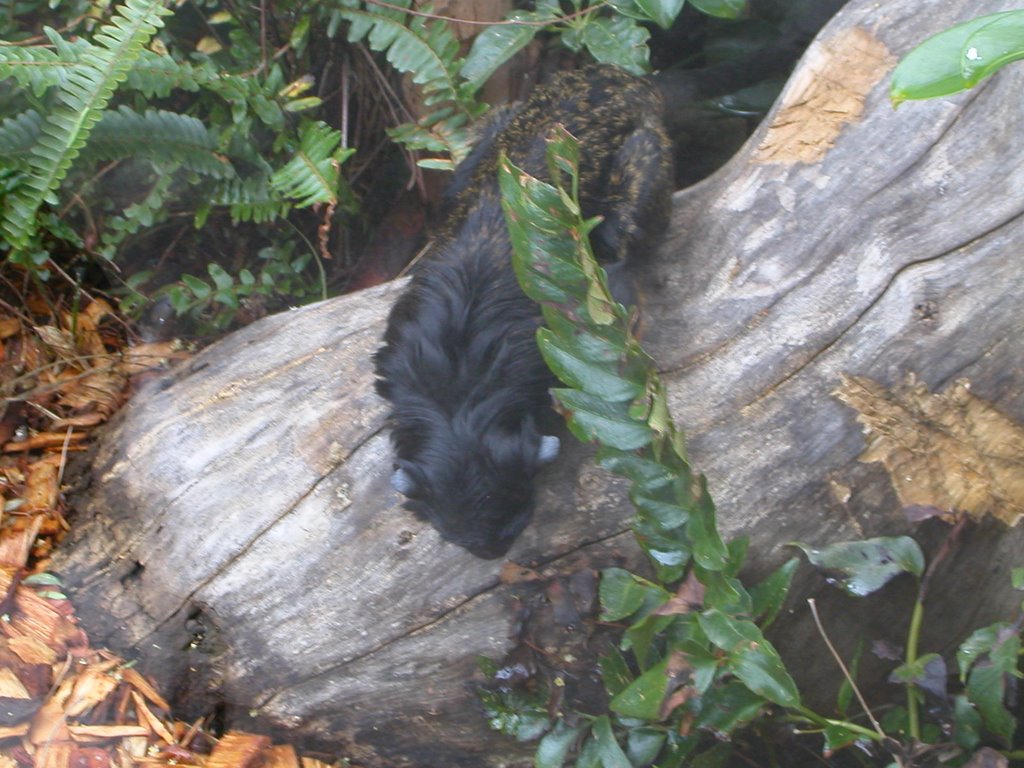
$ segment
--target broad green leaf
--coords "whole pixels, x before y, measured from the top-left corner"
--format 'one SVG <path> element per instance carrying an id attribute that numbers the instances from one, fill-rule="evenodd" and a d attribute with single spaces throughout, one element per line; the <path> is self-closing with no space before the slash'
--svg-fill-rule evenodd
<path id="1" fill-rule="evenodd" d="M 1005 746 L 1011 745 L 1016 725 L 1016 719 L 1004 704 L 1007 680 L 1005 672 L 996 666 L 987 664 L 976 664 L 968 675 L 966 687 L 967 697 L 980 714 L 986 730 L 997 736 Z"/>
<path id="2" fill-rule="evenodd" d="M 620 14 L 645 21 L 652 21 L 667 30 L 673 23 L 685 4 L 685 0 L 611 0 L 611 4 Z"/>
<path id="3" fill-rule="evenodd" d="M 727 654 L 727 668 L 753 692 L 781 706 L 792 707 L 799 705 L 799 695 L 795 684 L 787 671 L 774 647 L 753 622 L 734 618 L 717 609 L 709 609 L 698 615 L 700 625 L 710 641 Z"/>
<path id="4" fill-rule="evenodd" d="M 824 745 L 823 750 L 826 754 L 830 754 L 856 743 L 863 735 L 852 730 L 839 723 L 831 723 L 824 728 L 822 733 L 824 740 Z"/>
<path id="5" fill-rule="evenodd" d="M 705 750 L 692 758 L 687 764 L 688 768 L 725 768 L 729 763 L 729 759 L 732 755 L 734 748 L 732 744 L 727 742 L 723 742 L 715 745 Z"/>
<path id="6" fill-rule="evenodd" d="M 745 685 L 737 681 L 732 681 L 709 691 L 703 697 L 701 711 L 694 723 L 695 727 L 717 734 L 730 735 L 753 720 L 769 703 L 765 698 L 753 692 Z"/>
<path id="7" fill-rule="evenodd" d="M 1001 648 L 1003 644 L 1015 636 L 1014 627 L 1006 622 L 998 622 L 988 626 L 976 629 L 970 636 L 961 643 L 956 654 L 961 682 L 965 681 L 968 673 L 974 664 L 984 659 L 992 653 L 994 649 Z M 1019 636 L 1015 642 L 1019 643 Z M 1012 643 L 1008 648 L 1012 648 Z"/>
<path id="8" fill-rule="evenodd" d="M 605 688 L 609 695 L 614 696 L 623 690 L 635 679 L 624 657 L 617 647 L 611 646 L 601 658 L 599 663 Z"/>
<path id="9" fill-rule="evenodd" d="M 968 753 L 974 750 L 981 740 L 982 721 L 981 716 L 965 695 L 959 695 L 954 698 L 953 723 L 953 739 L 955 743 Z"/>
<path id="10" fill-rule="evenodd" d="M 587 357 L 586 351 L 578 346 L 572 338 L 560 338 L 545 327 L 538 331 L 538 339 L 543 356 L 549 367 L 563 383 L 610 402 L 630 401 L 642 391 L 635 383 L 620 376 L 611 365 L 592 362 Z"/>
<path id="11" fill-rule="evenodd" d="M 567 726 L 563 720 L 559 720 L 554 727 L 540 741 L 534 757 L 534 768 L 562 768 L 569 752 L 583 729 L 583 726 L 573 727 Z"/>
<path id="12" fill-rule="evenodd" d="M 569 412 L 571 430 L 581 442 L 588 443 L 596 441 L 619 450 L 635 450 L 650 443 L 653 434 L 646 424 L 639 424 L 629 417 L 627 403 L 610 403 L 589 394 L 569 389 L 555 389 L 554 394 L 564 410 Z"/>
<path id="13" fill-rule="evenodd" d="M 666 741 L 667 735 L 665 731 L 661 729 L 648 727 L 631 728 L 627 737 L 626 753 L 632 765 L 637 766 L 650 766 L 658 756 Z"/>
<path id="14" fill-rule="evenodd" d="M 471 49 L 462 64 L 460 75 L 468 81 L 474 91 L 480 88 L 499 67 L 532 41 L 543 28 L 533 24 L 493 24 L 474 38 Z M 515 11 L 507 16 L 508 21 L 545 21 L 555 18 L 547 13 Z"/>
<path id="15" fill-rule="evenodd" d="M 916 658 L 913 662 L 900 665 L 890 674 L 890 682 L 913 685 L 942 699 L 946 698 L 946 684 L 947 672 L 945 662 L 939 654 L 931 653 Z"/>
<path id="16" fill-rule="evenodd" d="M 1001 18 L 1020 13 L 1020 11 L 1009 11 L 977 18 L 952 27 L 929 38 L 904 57 L 894 71 L 890 87 L 890 98 L 895 106 L 909 99 L 924 99 L 949 95 L 973 86 L 978 80 L 965 77 L 962 66 L 965 47 L 969 40 L 975 33 Z"/>
<path id="17" fill-rule="evenodd" d="M 961 61 L 961 74 L 966 81 L 973 84 L 990 75 L 1009 63 L 1024 58 L 1024 11 L 1011 11 L 994 19 L 970 35 L 964 45 Z"/>
<path id="18" fill-rule="evenodd" d="M 718 532 L 715 521 L 715 507 L 706 487 L 706 479 L 700 475 L 697 479 L 697 497 L 690 511 L 690 521 L 687 532 L 693 548 L 693 557 L 699 566 L 710 571 L 718 571 L 728 567 L 730 560 L 728 548 L 722 540 Z"/>
<path id="19" fill-rule="evenodd" d="M 610 719 L 606 716 L 601 716 L 594 721 L 592 729 L 597 745 L 597 750 L 603 768 L 633 768 L 630 762 L 615 738 L 612 728 Z"/>
<path id="20" fill-rule="evenodd" d="M 759 625 L 765 629 L 772 624 L 780 611 L 787 595 L 794 575 L 799 564 L 799 558 L 792 558 L 761 582 L 749 590 L 753 601 L 753 617 L 759 621 Z"/>
<path id="21" fill-rule="evenodd" d="M 651 33 L 633 20 L 624 16 L 619 15 L 612 17 L 592 17 L 582 29 L 582 42 L 598 62 L 615 65 L 633 74 L 642 75 L 650 70 L 647 42 Z"/>
<path id="22" fill-rule="evenodd" d="M 696 8 L 705 14 L 721 18 L 734 19 L 738 18 L 744 9 L 746 4 L 746 0 L 690 0 L 690 3 Z"/>
<path id="23" fill-rule="evenodd" d="M 655 615 L 649 612 L 630 626 L 623 635 L 622 646 L 624 650 L 632 650 L 640 670 L 647 670 L 658 657 L 656 638 L 666 630 L 675 620 L 675 616 L 667 616 Z"/>
<path id="24" fill-rule="evenodd" d="M 667 590 L 643 578 L 621 568 L 607 568 L 602 571 L 600 585 L 600 599 L 602 607 L 601 620 L 606 621 L 617 621 L 632 615 L 643 609 L 648 612 L 657 606 L 667 601 L 671 596 Z"/>
<path id="25" fill-rule="evenodd" d="M 668 659 L 666 658 L 649 669 L 613 698 L 609 704 L 609 708 L 618 715 L 649 721 L 657 721 L 669 684 L 667 672 Z"/>
<path id="26" fill-rule="evenodd" d="M 918 544 L 910 537 L 881 537 L 867 540 L 837 543 L 821 549 L 815 549 L 798 542 L 793 544 L 803 550 L 810 562 L 818 567 L 841 576 L 837 583 L 851 595 L 865 596 L 878 590 L 894 577 L 905 572 L 920 577 L 924 569 L 924 557 Z"/>

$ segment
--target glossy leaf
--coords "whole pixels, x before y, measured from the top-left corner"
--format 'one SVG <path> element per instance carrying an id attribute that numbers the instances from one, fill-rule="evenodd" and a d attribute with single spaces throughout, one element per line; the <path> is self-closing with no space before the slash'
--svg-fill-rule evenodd
<path id="1" fill-rule="evenodd" d="M 710 691 L 703 697 L 701 712 L 694 722 L 694 726 L 717 734 L 730 734 L 752 721 L 769 703 L 766 699 L 755 693 L 746 686 L 736 681 L 732 681 Z"/>
<path id="2" fill-rule="evenodd" d="M 632 765 L 637 766 L 647 766 L 652 764 L 658 756 L 667 738 L 665 730 L 647 727 L 638 727 L 630 729 L 627 739 L 626 753 Z"/>
<path id="3" fill-rule="evenodd" d="M 776 650 L 753 622 L 734 618 L 717 609 L 709 609 L 697 616 L 701 627 L 711 642 L 727 654 L 727 668 L 753 692 L 781 706 L 792 707 L 799 705 L 799 695 L 794 682 L 785 668 Z"/>
<path id="4" fill-rule="evenodd" d="M 598 62 L 614 65 L 634 74 L 640 75 L 649 72 L 649 51 L 647 44 L 650 34 L 647 30 L 628 17 L 617 15 L 612 17 L 596 17 L 589 20 L 582 30 L 582 42 Z"/>
<path id="5" fill-rule="evenodd" d="M 611 696 L 615 696 L 623 690 L 635 679 L 623 655 L 618 649 L 613 646 L 601 657 L 599 662 L 605 689 Z"/>
<path id="6" fill-rule="evenodd" d="M 866 540 L 837 543 L 821 549 L 815 549 L 800 543 L 794 544 L 802 549 L 812 564 L 840 576 L 836 583 L 851 595 L 864 596 L 875 592 L 896 576 L 905 572 L 920 577 L 924 569 L 924 557 L 918 544 L 910 537 L 882 537 Z"/>
<path id="7" fill-rule="evenodd" d="M 695 8 L 708 15 L 729 19 L 737 19 L 743 11 L 746 5 L 746 0 L 690 0 L 690 2 Z"/>
<path id="8" fill-rule="evenodd" d="M 890 97 L 895 105 L 910 99 L 924 99 L 948 95 L 972 87 L 981 77 L 966 76 L 963 67 L 965 51 L 969 50 L 968 43 L 975 34 L 993 23 L 999 23 L 1003 18 L 1022 13 L 1019 11 L 1009 11 L 977 18 L 952 27 L 929 38 L 903 58 L 894 71 L 890 88 Z"/>
<path id="9" fill-rule="evenodd" d="M 534 768 L 562 768 L 569 753 L 584 727 L 570 727 L 561 720 L 540 740 L 534 758 Z"/>
<path id="10" fill-rule="evenodd" d="M 1024 11 L 1011 11 L 994 19 L 969 36 L 961 53 L 961 72 L 964 79 L 973 84 L 989 76 L 1007 64 L 1024 58 Z"/>
<path id="11" fill-rule="evenodd" d="M 644 424 L 639 424 L 629 417 L 627 404 L 621 403 L 611 403 L 586 393 L 567 389 L 556 389 L 554 393 L 562 408 L 569 412 L 570 420 L 569 425 L 571 430 L 581 442 L 588 443 L 596 441 L 619 450 L 634 450 L 650 444 L 652 437 L 651 430 Z"/>
<path id="12" fill-rule="evenodd" d="M 666 658 L 645 672 L 611 700 L 609 706 L 612 711 L 622 716 L 649 721 L 657 721 L 669 684 L 667 671 L 668 659 Z"/>
<path id="13" fill-rule="evenodd" d="M 787 595 L 794 575 L 799 564 L 799 558 L 792 558 L 775 571 L 761 582 L 749 589 L 753 604 L 753 617 L 759 621 L 759 625 L 764 629 L 771 625 L 779 613 Z"/>
<path id="14" fill-rule="evenodd" d="M 472 46 L 461 66 L 460 74 L 471 86 L 474 91 L 480 88 L 494 73 L 497 69 L 530 43 L 543 28 L 533 24 L 495 24 L 488 27 L 473 39 Z M 507 15 L 507 21 L 545 21 L 554 17 L 548 14 L 517 11 Z"/>
<path id="15" fill-rule="evenodd" d="M 611 725 L 610 719 L 606 716 L 601 716 L 594 721 L 592 729 L 597 745 L 597 750 L 603 768 L 633 768 L 630 762 L 615 738 Z"/>
<path id="16" fill-rule="evenodd" d="M 602 571 L 600 586 L 600 599 L 602 607 L 601 621 L 617 621 L 635 614 L 641 610 L 648 611 L 665 602 L 671 597 L 670 592 L 655 584 L 622 568 L 607 568 Z"/>

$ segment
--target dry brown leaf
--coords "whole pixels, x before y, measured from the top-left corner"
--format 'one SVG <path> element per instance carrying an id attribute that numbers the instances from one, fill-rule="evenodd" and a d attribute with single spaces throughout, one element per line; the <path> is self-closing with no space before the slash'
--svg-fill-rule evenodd
<path id="1" fill-rule="evenodd" d="M 301 761 L 302 768 L 332 768 L 331 764 L 326 763 L 315 758 L 303 757 Z"/>
<path id="2" fill-rule="evenodd" d="M 0 697 L 18 699 L 30 699 L 31 695 L 16 675 L 12 669 L 4 667 L 0 667 Z"/>
<path id="3" fill-rule="evenodd" d="M 4 339 L 18 334 L 21 330 L 21 324 L 19 319 L 8 317 L 0 317 L 0 339 Z"/>
<path id="4" fill-rule="evenodd" d="M 69 362 L 74 360 L 78 355 L 74 336 L 70 331 L 49 325 L 47 326 L 36 326 L 34 330 L 41 341 L 51 352 L 61 359 Z"/>
<path id="5" fill-rule="evenodd" d="M 206 763 L 206 768 L 255 768 L 260 765 L 271 744 L 270 737 L 237 731 L 230 731 L 220 740 L 214 748 Z"/>
<path id="6" fill-rule="evenodd" d="M 864 462 L 881 462 L 885 467 L 903 506 L 933 506 L 944 510 L 965 512 L 977 520 L 989 514 L 1012 526 L 1024 515 L 1024 428 L 972 394 L 966 381 L 956 382 L 940 394 L 933 394 L 911 374 L 904 384 L 890 391 L 871 379 L 846 375 L 834 395 L 858 412 L 858 421 L 864 425 L 869 445 L 859 459 Z"/>
<path id="7" fill-rule="evenodd" d="M 13 726 L 0 726 L 0 741 L 5 741 L 9 739 L 14 739 L 21 738 L 27 735 L 29 730 L 29 723 L 23 723 Z M 4 764 L 0 763 L 0 767 Z"/>
<path id="8" fill-rule="evenodd" d="M 179 342 L 175 341 L 167 341 L 142 344 L 129 348 L 124 353 L 120 369 L 122 373 L 129 376 L 136 375 L 152 369 L 163 366 L 173 359 L 182 359 L 189 356 L 187 352 L 183 351 Z"/>

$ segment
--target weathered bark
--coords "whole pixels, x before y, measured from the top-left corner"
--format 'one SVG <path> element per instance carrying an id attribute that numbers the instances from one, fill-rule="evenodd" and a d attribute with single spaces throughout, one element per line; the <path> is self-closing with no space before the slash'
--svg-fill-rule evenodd
<path id="1" fill-rule="evenodd" d="M 934 390 L 966 376 L 977 394 L 1018 420 L 1024 416 L 1020 303 L 1024 282 L 1017 246 L 1024 238 L 1023 68 L 1011 68 L 966 95 L 891 109 L 886 78 L 897 58 L 927 35 L 964 18 L 1012 7 L 1009 1 L 855 0 L 825 29 L 802 61 L 769 119 L 738 156 L 716 176 L 676 197 L 672 233 L 657 255 L 639 269 L 644 288 L 646 341 L 669 383 L 674 415 L 688 430 L 693 463 L 708 475 L 725 534 L 749 536 L 751 572 L 763 572 L 787 555 L 786 541 L 820 543 L 906 530 L 889 479 L 881 467 L 856 461 L 865 446 L 853 413 L 830 395 L 844 371 L 892 385 L 913 371 Z M 96 641 L 137 653 L 145 668 L 180 683 L 182 696 L 215 687 L 233 709 L 308 737 L 347 744 L 368 761 L 407 758 L 421 765 L 479 765 L 515 754 L 515 745 L 489 732 L 467 685 L 479 654 L 499 658 L 507 649 L 514 587 L 499 583 L 499 564 L 476 559 L 403 511 L 387 483 L 391 466 L 382 402 L 372 392 L 371 358 L 399 283 L 268 318 L 223 340 L 136 397 L 107 436 L 95 462 L 94 481 L 58 565 L 74 590 L 76 606 Z M 588 448 L 574 447 L 543 478 L 537 517 L 509 555 L 522 564 L 638 562 L 621 485 L 591 465 Z M 932 590 L 925 649 L 943 651 L 973 627 L 1010 612 L 1008 566 L 1019 563 L 1021 531 L 981 527 Z M 909 607 L 897 591 L 868 604 L 830 597 L 825 621 L 847 651 L 860 636 L 901 641 Z M 805 681 L 837 678 L 800 598 L 829 590 L 808 568 L 775 639 Z"/>

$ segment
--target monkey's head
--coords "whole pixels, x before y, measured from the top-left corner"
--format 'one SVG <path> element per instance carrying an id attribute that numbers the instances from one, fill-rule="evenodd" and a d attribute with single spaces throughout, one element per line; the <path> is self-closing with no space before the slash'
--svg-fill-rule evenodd
<path id="1" fill-rule="evenodd" d="M 444 539 L 466 549 L 480 558 L 493 559 L 504 555 L 532 517 L 534 505 L 534 477 L 539 469 L 556 458 L 559 448 L 558 437 L 540 434 L 529 417 L 511 425 L 494 422 L 473 424 L 474 419 L 443 420 L 431 413 L 412 430 L 394 434 L 399 461 L 392 479 L 393 487 L 407 497 L 406 507 L 433 526 Z M 405 419 L 406 427 L 413 426 Z"/>

